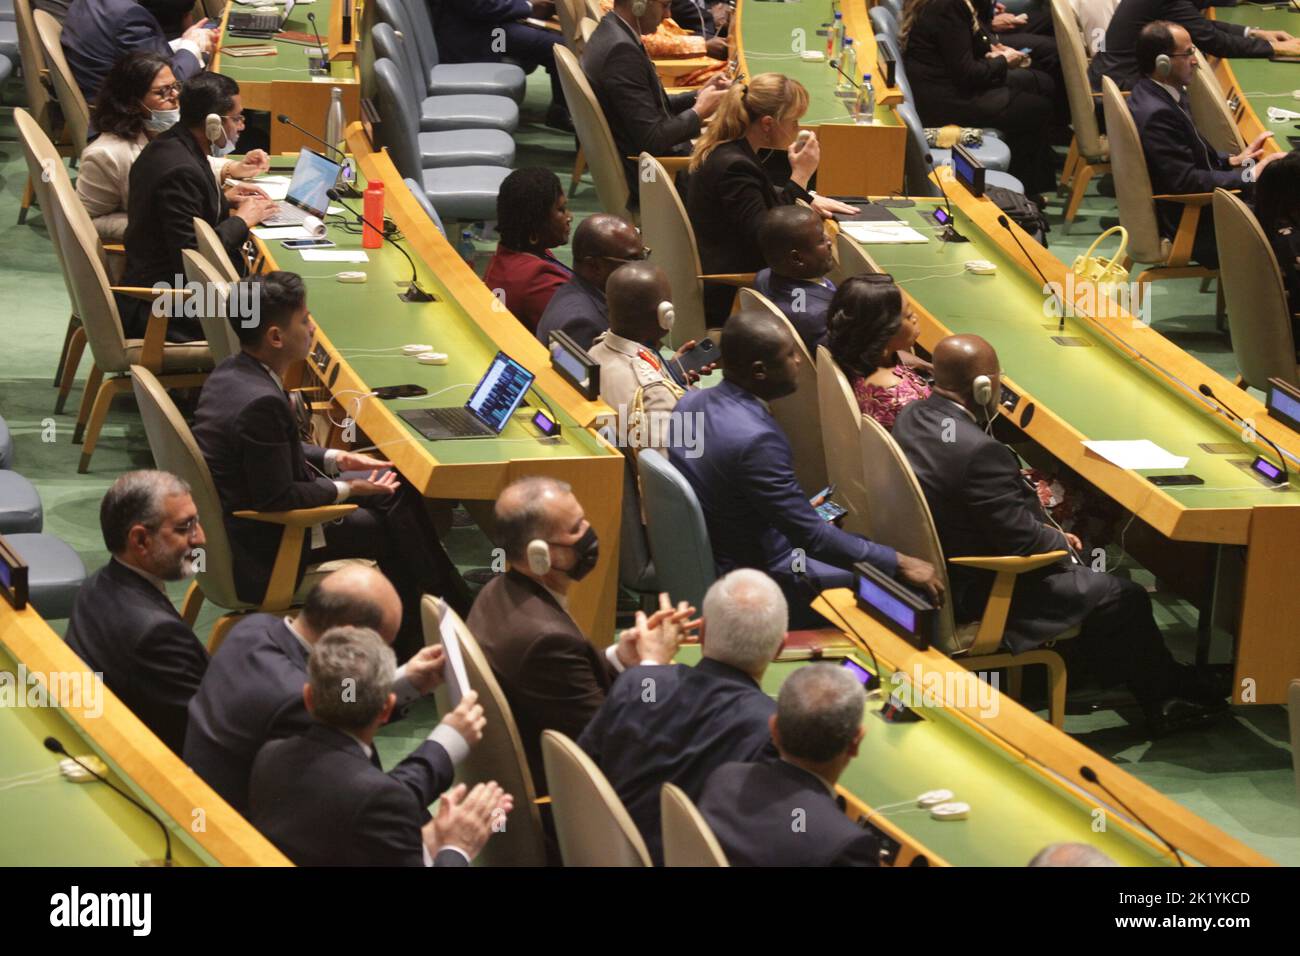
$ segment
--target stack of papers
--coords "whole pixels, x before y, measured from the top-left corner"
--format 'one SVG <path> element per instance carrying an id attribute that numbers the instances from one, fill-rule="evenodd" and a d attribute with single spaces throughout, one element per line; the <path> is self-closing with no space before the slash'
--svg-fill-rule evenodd
<path id="1" fill-rule="evenodd" d="M 902 221 L 871 221 L 869 222 L 851 222 L 841 223 L 841 229 L 853 240 L 862 244 L 893 244 L 924 243 L 930 241 L 927 237 Z"/>
<path id="2" fill-rule="evenodd" d="M 1086 441 L 1082 443 L 1085 447 L 1119 467 L 1132 470 L 1151 469 L 1181 469 L 1187 466 L 1189 458 L 1176 456 L 1148 440 L 1122 440 L 1118 441 Z"/>

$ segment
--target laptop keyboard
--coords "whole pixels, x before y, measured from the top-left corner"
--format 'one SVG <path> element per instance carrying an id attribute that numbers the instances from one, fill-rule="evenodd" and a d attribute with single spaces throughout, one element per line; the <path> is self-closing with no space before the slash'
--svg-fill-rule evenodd
<path id="1" fill-rule="evenodd" d="M 274 217 L 263 221 L 262 225 L 271 227 L 300 225 L 304 223 L 308 214 L 305 210 L 286 202 L 280 202 L 278 211 Z"/>
<path id="2" fill-rule="evenodd" d="M 463 431 L 473 433 L 487 430 L 475 416 L 463 408 L 453 408 L 444 407 L 424 410 L 428 413 L 427 419 L 430 423 L 438 425 L 450 431 Z"/>

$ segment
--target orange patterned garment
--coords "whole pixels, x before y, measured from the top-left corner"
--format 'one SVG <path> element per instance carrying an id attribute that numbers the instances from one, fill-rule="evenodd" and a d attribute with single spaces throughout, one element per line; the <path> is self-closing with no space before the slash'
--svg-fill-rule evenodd
<path id="1" fill-rule="evenodd" d="M 670 18 L 666 18 L 660 25 L 655 33 L 641 36 L 648 54 L 652 59 L 660 58 L 701 56 L 705 54 L 705 41 L 703 37 L 686 31 Z M 612 0 L 600 0 L 599 5 L 602 15 L 608 14 L 613 8 Z"/>

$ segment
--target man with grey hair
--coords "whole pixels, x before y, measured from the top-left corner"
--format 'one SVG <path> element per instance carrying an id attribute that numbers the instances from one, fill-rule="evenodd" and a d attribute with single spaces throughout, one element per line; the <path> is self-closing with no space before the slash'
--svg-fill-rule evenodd
<path id="1" fill-rule="evenodd" d="M 600 557 L 596 534 L 569 485 L 555 479 L 531 477 L 514 482 L 502 492 L 495 505 L 495 541 L 502 550 L 509 568 L 485 586 L 474 602 L 466 625 L 478 640 L 510 704 L 539 795 L 548 792 L 539 741 L 543 731 L 551 728 L 576 739 L 605 699 L 606 693 L 619 671 L 643 663 L 665 664 L 672 660 L 693 608 L 669 606 L 667 595 L 661 595 L 661 609 L 648 618 L 639 613 L 637 627 L 627 630 L 602 656 L 567 613 L 568 589 L 594 569 Z"/>
<path id="2" fill-rule="evenodd" d="M 377 730 L 388 720 L 396 703 L 394 654 L 383 638 L 369 628 L 337 627 L 325 633 L 312 647 L 302 699 L 315 721 L 305 734 L 267 743 L 254 761 L 249 790 L 252 823 L 298 865 L 467 865 L 482 847 L 494 823 L 501 824 L 513 801 L 494 783 L 482 784 L 466 797 L 462 787 L 445 796 L 437 819 L 430 819 L 426 807 L 453 782 L 452 751 L 464 750 L 480 741 L 485 720 L 475 692 L 468 693 L 425 742 L 391 771 L 384 774 L 373 743 Z"/>
<path id="3" fill-rule="evenodd" d="M 708 780 L 698 804 L 732 866 L 879 866 L 879 847 L 876 838 L 846 817 L 834 787 L 848 763 L 856 756 L 865 731 L 862 725 L 865 695 L 862 685 L 844 668 L 830 663 L 815 663 L 796 670 L 783 684 L 769 728 L 779 756 L 778 760 L 723 765 Z"/>
<path id="4" fill-rule="evenodd" d="M 1045 867 L 1117 867 L 1117 863 L 1104 853 L 1089 845 L 1077 843 L 1058 843 L 1049 845 L 1038 852 L 1028 864 L 1030 868 Z"/>
<path id="5" fill-rule="evenodd" d="M 179 755 L 186 732 L 186 709 L 208 666 L 208 654 L 176 610 L 166 591 L 167 582 L 181 580 L 192 574 L 206 540 L 187 483 L 169 473 L 150 469 L 126 473 L 115 481 L 100 503 L 100 525 L 110 561 L 87 579 L 78 592 L 66 631 L 66 643 L 151 730 Z"/>
<path id="6" fill-rule="evenodd" d="M 760 686 L 767 668 L 782 645 L 787 631 L 788 607 L 780 587 L 757 569 L 739 569 L 716 581 L 705 595 L 701 628 L 702 659 L 694 666 L 676 664 L 665 667 L 638 666 L 628 669 L 614 683 L 604 703 L 577 741 L 610 781 L 638 827 L 656 864 L 663 865 L 660 826 L 660 791 L 663 783 L 673 783 L 697 800 L 710 774 L 725 763 L 775 757 L 768 728 L 776 705 Z"/>

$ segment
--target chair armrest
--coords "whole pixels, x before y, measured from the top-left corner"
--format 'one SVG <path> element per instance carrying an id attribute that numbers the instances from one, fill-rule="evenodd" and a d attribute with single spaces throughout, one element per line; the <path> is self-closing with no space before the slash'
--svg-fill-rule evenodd
<path id="1" fill-rule="evenodd" d="M 707 274 L 697 275 L 698 279 L 715 283 L 740 287 L 747 287 L 752 286 L 756 278 L 756 273 L 742 273 L 738 274 Z"/>
<path id="2" fill-rule="evenodd" d="M 124 244 L 118 243 L 107 243 L 102 245 L 102 249 L 107 254 L 118 255 L 125 256 L 125 249 Z"/>
<path id="3" fill-rule="evenodd" d="M 357 508 L 355 503 L 344 503 L 316 507 L 276 512 L 264 512 L 249 510 L 241 510 L 233 512 L 234 517 L 297 528 L 307 528 L 327 522 L 339 519 Z"/>
<path id="4" fill-rule="evenodd" d="M 1101 99 L 1103 95 L 1101 92 L 1090 92 L 1090 96 L 1095 99 Z M 1120 93 L 1122 97 L 1126 99 L 1131 96 L 1131 91 L 1121 90 Z"/>
<path id="5" fill-rule="evenodd" d="M 110 292 L 121 293 L 128 296 L 146 301 L 152 301 L 161 295 L 178 295 L 183 297 L 189 294 L 187 290 L 183 289 L 142 287 L 110 286 Z"/>
<path id="6" fill-rule="evenodd" d="M 690 157 L 676 156 L 659 156 L 654 157 L 664 168 L 666 172 L 672 174 L 685 169 L 689 166 Z M 629 156 L 625 158 L 634 163 L 639 163 L 641 157 L 637 156 Z"/>
<path id="7" fill-rule="evenodd" d="M 1153 200 L 1158 200 L 1178 202 L 1191 206 L 1202 206 L 1207 205 L 1212 201 L 1213 193 L 1197 193 L 1195 194 L 1155 194 L 1152 196 Z M 1231 190 L 1231 192 L 1236 192 L 1236 190 Z"/>
<path id="8" fill-rule="evenodd" d="M 1008 572 L 1012 574 L 1019 574 L 1038 569 L 1054 562 L 1068 554 L 1064 549 L 1028 556 L 971 556 L 948 559 L 950 564 L 999 572 Z"/>

